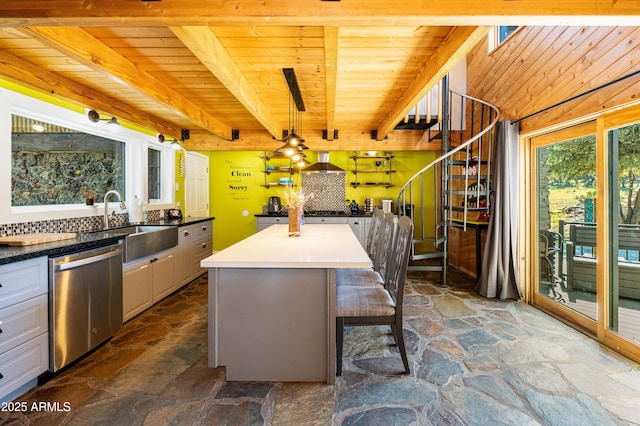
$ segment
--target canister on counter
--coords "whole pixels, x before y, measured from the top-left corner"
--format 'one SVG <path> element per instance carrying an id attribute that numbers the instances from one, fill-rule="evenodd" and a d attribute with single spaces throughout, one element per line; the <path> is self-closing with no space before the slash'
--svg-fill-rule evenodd
<path id="1" fill-rule="evenodd" d="M 382 204 L 382 209 L 384 213 L 393 212 L 393 200 L 389 199 L 383 199 L 381 200 Z"/>
<path id="2" fill-rule="evenodd" d="M 365 214 L 372 214 L 373 212 L 373 205 L 374 199 L 370 197 L 368 197 L 364 199 L 364 208 L 363 210 Z"/>

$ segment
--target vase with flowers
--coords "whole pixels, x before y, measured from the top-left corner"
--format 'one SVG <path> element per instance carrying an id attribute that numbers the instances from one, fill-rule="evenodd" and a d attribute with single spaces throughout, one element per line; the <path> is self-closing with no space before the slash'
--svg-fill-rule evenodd
<path id="1" fill-rule="evenodd" d="M 296 237 L 301 235 L 301 225 L 305 202 L 313 198 L 313 193 L 306 193 L 301 190 L 297 192 L 294 185 L 287 185 L 285 189 L 284 196 L 285 203 L 288 207 L 288 219 L 289 237 Z"/>

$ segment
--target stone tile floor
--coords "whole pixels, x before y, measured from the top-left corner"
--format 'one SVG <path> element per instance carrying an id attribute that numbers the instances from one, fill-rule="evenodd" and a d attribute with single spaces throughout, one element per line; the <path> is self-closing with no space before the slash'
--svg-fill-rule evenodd
<path id="1" fill-rule="evenodd" d="M 452 270 L 447 289 L 431 282 L 430 273 L 410 271 L 405 301 L 405 332 L 412 371 L 407 377 L 399 373 L 403 367 L 388 329 L 373 327 L 350 328 L 345 339 L 344 373 L 333 386 L 316 383 L 226 383 L 224 368 L 210 369 L 206 366 L 207 343 L 206 338 L 206 277 L 201 278 L 133 320 L 108 343 L 19 399 L 28 403 L 47 402 L 71 407 L 69 411 L 0 412 L 0 425 L 385 425 L 485 425 L 489 424 L 526 425 L 640 425 L 640 367 L 545 314 L 521 302 L 486 300 L 475 295 L 469 278 Z"/>

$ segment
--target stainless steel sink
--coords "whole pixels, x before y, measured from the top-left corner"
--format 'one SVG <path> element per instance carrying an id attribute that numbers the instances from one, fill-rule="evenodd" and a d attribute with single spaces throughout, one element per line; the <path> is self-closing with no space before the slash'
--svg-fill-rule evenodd
<path id="1" fill-rule="evenodd" d="M 147 226 L 138 225 L 119 228 L 108 229 L 100 232 L 112 235 L 119 234 L 127 234 L 124 240 L 123 261 L 127 262 L 148 256 L 161 251 L 177 246 L 178 242 L 178 228 L 175 226 Z"/>

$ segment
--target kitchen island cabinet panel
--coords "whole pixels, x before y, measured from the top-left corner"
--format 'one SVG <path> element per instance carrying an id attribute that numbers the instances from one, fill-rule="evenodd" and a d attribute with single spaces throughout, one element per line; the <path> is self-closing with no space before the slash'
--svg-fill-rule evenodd
<path id="1" fill-rule="evenodd" d="M 219 316 L 225 320 L 220 323 L 219 344 L 220 350 L 218 362 L 226 367 L 227 380 L 250 381 L 317 381 L 322 382 L 327 380 L 327 357 L 335 355 L 327 353 L 327 288 L 329 280 L 328 271 L 323 269 L 291 269 L 284 271 L 270 269 L 224 269 L 219 272 L 220 285 L 218 291 L 219 298 L 225 302 L 219 305 Z"/>
<path id="2" fill-rule="evenodd" d="M 289 237 L 287 224 L 274 225 L 204 259 L 201 265 L 209 268 L 208 337 L 210 367 L 226 366 L 227 381 L 323 381 L 335 383 L 335 268 L 371 268 L 371 261 L 348 225 L 344 224 L 308 224 L 300 237 Z"/>

